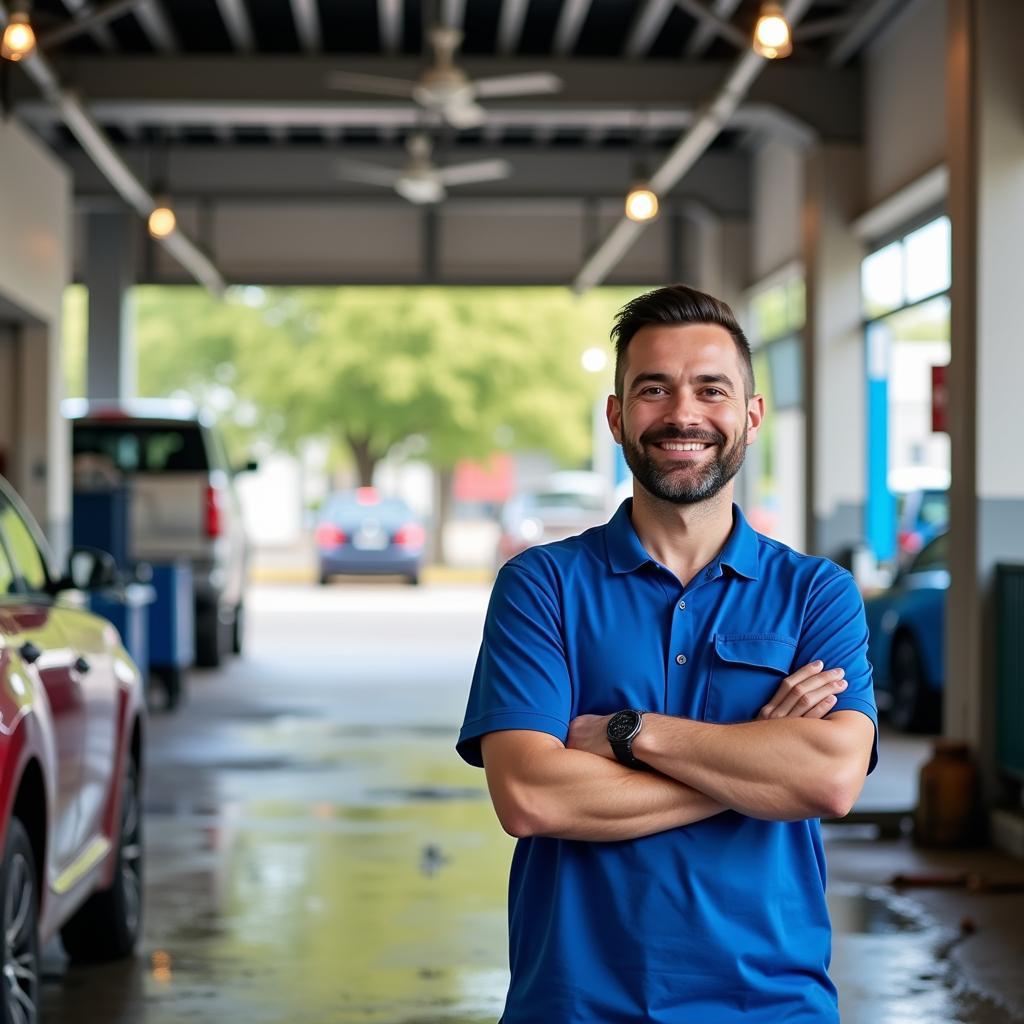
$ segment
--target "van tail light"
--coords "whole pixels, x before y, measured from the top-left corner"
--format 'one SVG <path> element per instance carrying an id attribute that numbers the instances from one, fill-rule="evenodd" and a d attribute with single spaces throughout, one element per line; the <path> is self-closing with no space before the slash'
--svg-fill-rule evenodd
<path id="1" fill-rule="evenodd" d="M 346 535 L 342 530 L 332 523 L 321 523 L 316 527 L 314 536 L 316 544 L 318 548 L 335 548 L 340 546 L 346 542 Z"/>
<path id="2" fill-rule="evenodd" d="M 209 484 L 206 489 L 206 533 L 208 538 L 213 539 L 220 537 L 223 531 L 223 505 L 224 495 L 221 489 Z"/>
<path id="3" fill-rule="evenodd" d="M 418 549 L 423 547 L 426 539 L 426 534 L 424 528 L 420 525 L 416 523 L 409 523 L 399 528 L 394 535 L 394 544 L 405 549 Z"/>

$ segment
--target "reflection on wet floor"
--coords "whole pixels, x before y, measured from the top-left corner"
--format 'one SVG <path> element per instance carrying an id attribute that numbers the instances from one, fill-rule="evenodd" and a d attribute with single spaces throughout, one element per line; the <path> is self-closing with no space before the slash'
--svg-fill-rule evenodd
<path id="1" fill-rule="evenodd" d="M 467 786 L 465 772 L 450 757 L 450 737 L 406 736 L 398 747 L 364 739 L 336 747 L 336 729 L 313 720 L 289 720 L 239 726 L 252 757 L 217 760 L 210 767 L 179 766 L 155 786 L 149 821 L 148 925 L 146 946 L 138 964 L 68 973 L 61 983 L 47 985 L 45 1016 L 50 1021 L 77 1019 L 87 1004 L 91 1021 L 128 1022 L 246 1021 L 252 1024 L 323 1024 L 330 1021 L 483 1023 L 497 1020 L 505 987 L 505 885 L 512 844 L 497 826 L 482 786 Z M 833 968 L 845 1024 L 885 1024 L 989 1020 L 950 991 L 936 954 L 949 937 L 882 890 L 831 889 L 829 902 L 835 929 Z M 205 789 L 197 774 L 214 772 L 217 795 L 190 799 Z"/>
<path id="2" fill-rule="evenodd" d="M 318 669 L 290 675 L 287 690 L 262 660 L 254 659 L 209 682 L 176 717 L 153 721 L 146 796 L 147 898 L 145 939 L 137 961 L 98 969 L 66 971 L 58 950 L 49 952 L 42 1002 L 44 1024 L 193 1024 L 199 1022 L 262 1024 L 495 1024 L 507 984 L 505 916 L 506 887 L 513 842 L 500 830 L 486 795 L 482 774 L 461 764 L 452 751 L 470 665 L 441 680 L 411 685 L 381 675 L 369 685 L 339 683 L 333 656 Z M 1008 1018 L 951 990 L 942 955 L 957 939 L 885 890 L 832 888 L 829 902 L 835 928 L 832 973 L 839 989 L 844 1024 L 1003 1024 Z"/>

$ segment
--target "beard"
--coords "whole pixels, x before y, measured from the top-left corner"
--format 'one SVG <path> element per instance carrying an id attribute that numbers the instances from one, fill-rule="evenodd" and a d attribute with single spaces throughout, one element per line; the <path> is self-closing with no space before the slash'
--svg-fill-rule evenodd
<path id="1" fill-rule="evenodd" d="M 716 433 L 651 429 L 635 441 L 623 430 L 623 452 L 625 460 L 637 481 L 654 497 L 675 504 L 694 504 L 705 501 L 717 495 L 738 472 L 744 462 L 746 451 L 745 437 L 741 434 L 731 446 L 727 447 L 724 435 Z M 666 441 L 691 441 L 712 444 L 716 448 L 706 461 L 677 463 L 666 468 L 660 467 L 647 447 Z"/>

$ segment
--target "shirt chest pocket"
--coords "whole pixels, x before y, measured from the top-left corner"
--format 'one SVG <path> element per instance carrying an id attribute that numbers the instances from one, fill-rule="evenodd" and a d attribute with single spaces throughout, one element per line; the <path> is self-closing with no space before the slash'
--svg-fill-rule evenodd
<path id="1" fill-rule="evenodd" d="M 792 671 L 792 662 L 795 655 L 795 643 L 787 637 L 762 634 L 753 635 L 717 634 L 714 639 L 714 648 L 704 720 L 724 724 L 752 721 L 777 690 L 783 678 Z"/>

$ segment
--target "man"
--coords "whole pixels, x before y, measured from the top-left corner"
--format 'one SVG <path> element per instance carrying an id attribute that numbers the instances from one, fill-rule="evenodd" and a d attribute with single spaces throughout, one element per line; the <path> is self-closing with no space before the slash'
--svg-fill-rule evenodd
<path id="1" fill-rule="evenodd" d="M 748 343 L 726 304 L 682 285 L 641 295 L 619 311 L 612 333 L 616 343 L 616 394 L 608 399 L 607 422 L 635 477 L 634 494 L 606 525 L 561 542 L 530 549 L 504 566 L 495 583 L 458 751 L 470 763 L 485 766 L 492 801 L 504 829 L 519 839 L 512 862 L 509 904 L 511 981 L 503 1023 L 825 1024 L 838 1021 L 836 991 L 827 974 L 831 941 L 819 816 L 845 816 L 877 760 L 877 731 L 863 605 L 850 574 L 825 559 L 809 557 L 752 531 L 732 501 L 733 481 L 765 415 L 763 397 L 755 394 Z"/>

